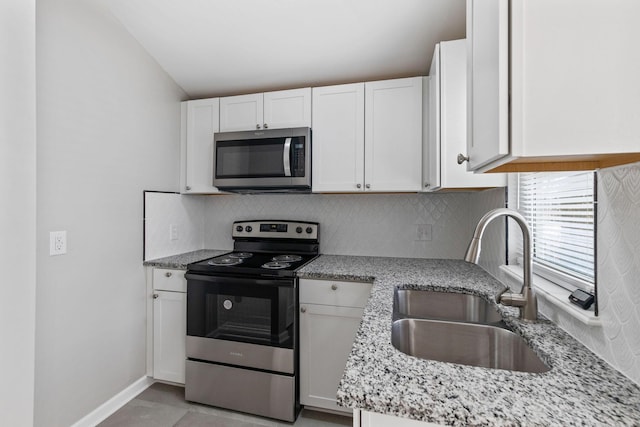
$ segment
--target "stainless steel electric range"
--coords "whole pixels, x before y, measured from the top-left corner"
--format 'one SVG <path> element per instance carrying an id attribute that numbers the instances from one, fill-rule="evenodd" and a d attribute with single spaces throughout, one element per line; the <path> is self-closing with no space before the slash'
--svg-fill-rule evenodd
<path id="1" fill-rule="evenodd" d="M 187 319 L 185 400 L 293 422 L 299 411 L 298 347 L 298 282 L 295 272 L 318 255 L 319 245 L 319 224 L 297 221 L 256 220 L 234 222 L 232 232 L 234 252 L 188 265 L 187 274 Z"/>

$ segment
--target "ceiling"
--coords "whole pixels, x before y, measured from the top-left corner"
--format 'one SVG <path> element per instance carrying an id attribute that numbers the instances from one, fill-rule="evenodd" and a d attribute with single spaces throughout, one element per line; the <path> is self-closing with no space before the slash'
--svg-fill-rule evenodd
<path id="1" fill-rule="evenodd" d="M 111 12 L 187 93 L 190 99 L 310 86 L 314 86 L 422 75 L 427 75 L 435 44 L 440 41 L 465 38 L 465 0 L 101 0 Z"/>

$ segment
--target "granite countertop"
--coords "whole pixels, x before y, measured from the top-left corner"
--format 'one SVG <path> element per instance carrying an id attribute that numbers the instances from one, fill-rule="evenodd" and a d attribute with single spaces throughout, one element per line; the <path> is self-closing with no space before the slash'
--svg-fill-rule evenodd
<path id="1" fill-rule="evenodd" d="M 217 256 L 231 251 L 229 250 L 203 249 L 171 256 L 150 260 L 144 261 L 142 265 L 162 268 L 181 269 L 186 269 L 188 264 Z"/>
<path id="2" fill-rule="evenodd" d="M 509 328 L 523 337 L 551 370 L 545 373 L 535 374 L 468 366 L 415 358 L 396 350 L 391 343 L 392 305 L 394 287 L 399 286 L 408 288 L 442 290 L 475 294 L 494 302 L 505 287 L 478 266 L 455 260 L 413 259 L 322 255 L 299 271 L 300 278 L 375 281 L 337 393 L 339 405 L 373 412 L 447 425 L 640 425 L 640 388 L 550 321 L 542 320 L 529 324 L 518 320 L 518 309 L 496 304 Z"/>

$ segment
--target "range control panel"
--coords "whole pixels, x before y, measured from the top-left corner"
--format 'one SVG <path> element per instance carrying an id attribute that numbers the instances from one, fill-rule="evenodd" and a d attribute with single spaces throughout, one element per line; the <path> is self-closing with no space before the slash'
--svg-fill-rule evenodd
<path id="1" fill-rule="evenodd" d="M 241 237 L 269 238 L 290 239 L 310 239 L 317 240 L 319 224 L 311 222 L 293 221 L 259 220 L 261 221 L 238 221 L 233 223 L 232 238 Z"/>

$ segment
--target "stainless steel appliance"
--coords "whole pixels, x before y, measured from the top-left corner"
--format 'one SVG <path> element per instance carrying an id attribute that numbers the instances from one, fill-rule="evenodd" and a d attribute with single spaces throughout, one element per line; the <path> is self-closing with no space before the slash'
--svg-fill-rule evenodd
<path id="1" fill-rule="evenodd" d="M 310 192 L 311 186 L 311 129 L 307 127 L 297 128 L 218 133 L 214 133 L 214 168 L 213 185 L 224 191 L 249 193 L 270 192 Z"/>
<path id="2" fill-rule="evenodd" d="M 221 256 L 190 264 L 187 273 L 187 319 L 185 396 L 187 400 L 292 422 L 299 412 L 298 346 L 298 282 L 295 271 L 319 255 L 318 223 L 287 221 L 256 221 L 238 221 L 233 224 L 234 251 Z"/>

